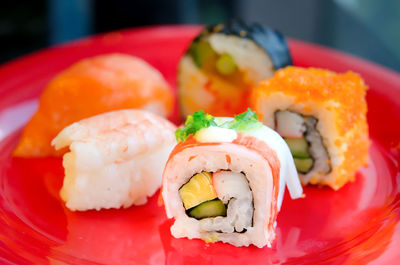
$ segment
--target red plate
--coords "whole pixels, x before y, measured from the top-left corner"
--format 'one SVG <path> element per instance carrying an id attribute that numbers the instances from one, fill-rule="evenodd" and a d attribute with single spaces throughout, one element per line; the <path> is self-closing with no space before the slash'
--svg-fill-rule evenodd
<path id="1" fill-rule="evenodd" d="M 360 59 L 318 46 L 296 41 L 289 41 L 295 65 L 328 68 L 340 72 L 350 70 L 360 73 L 370 87 L 367 97 L 369 109 L 368 118 L 372 143 L 370 151 L 371 160 L 368 168 L 361 169 L 357 175 L 356 181 L 335 192 L 328 188 L 306 187 L 306 199 L 291 200 L 287 193 L 281 212 L 278 217 L 277 238 L 272 248 L 259 249 L 253 246 L 238 248 L 223 243 L 207 244 L 200 240 L 176 239 L 171 236 L 169 230 L 171 223 L 165 216 L 164 209 L 157 206 L 157 194 L 151 198 L 147 205 L 123 210 L 111 210 L 80 212 L 71 212 L 65 208 L 58 195 L 63 177 L 63 170 L 60 159 L 30 159 L 12 158 L 10 154 L 19 137 L 19 129 L 36 107 L 36 100 L 44 86 L 56 73 L 82 58 L 104 53 L 121 52 L 141 57 L 161 71 L 173 87 L 175 86 L 176 65 L 186 46 L 199 31 L 200 27 L 184 26 L 171 26 L 136 29 L 97 36 L 49 49 L 14 61 L 0 68 L 0 263 L 12 263 L 59 264 L 63 262 L 82 264 L 104 263 L 113 264 L 266 264 L 270 263 L 301 264 L 333 263 L 344 264 L 396 264 L 400 256 L 400 171 L 399 166 L 400 148 L 400 77 L 396 73 Z"/>

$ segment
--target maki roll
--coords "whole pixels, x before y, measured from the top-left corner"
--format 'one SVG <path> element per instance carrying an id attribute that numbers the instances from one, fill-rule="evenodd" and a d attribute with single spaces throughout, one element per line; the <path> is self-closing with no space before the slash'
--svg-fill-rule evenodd
<path id="1" fill-rule="evenodd" d="M 279 32 L 257 24 L 249 24 L 239 21 L 233 21 L 224 24 L 220 24 L 207 27 L 193 41 L 179 63 L 178 74 L 178 94 L 181 114 L 185 117 L 190 114 L 201 109 L 215 116 L 230 116 L 245 111 L 248 105 L 249 90 L 260 81 L 273 76 L 275 70 L 292 64 L 286 40 Z"/>
<path id="2" fill-rule="evenodd" d="M 290 151 L 284 141 L 277 133 L 258 122 L 255 113 L 249 110 L 233 118 L 215 118 L 200 111 L 188 116 L 185 127 L 177 130 L 175 134 L 180 142 L 173 150 L 166 165 L 163 175 L 162 195 L 168 218 L 175 218 L 175 222 L 171 228 L 171 232 L 174 237 L 200 238 L 208 242 L 222 241 L 237 246 L 247 246 L 252 244 L 258 247 L 270 246 L 275 237 L 276 218 L 281 206 L 285 187 L 287 185 L 292 199 L 302 197 L 302 190 Z"/>
<path id="3" fill-rule="evenodd" d="M 350 72 L 339 74 L 326 70 L 311 68 L 307 69 L 298 67 L 287 67 L 276 72 L 274 77 L 259 84 L 253 91 L 251 103 L 253 107 L 260 116 L 263 123 L 274 129 L 285 139 L 291 150 L 302 184 L 315 184 L 328 185 L 336 190 L 340 188 L 349 181 L 354 180 L 357 169 L 367 163 L 369 142 L 368 133 L 368 127 L 366 118 L 367 106 L 365 98 L 367 88 L 360 75 Z"/>
<path id="4" fill-rule="evenodd" d="M 141 205 L 147 203 L 147 197 L 151 196 L 160 188 L 162 173 L 169 154 L 177 142 L 174 136 L 175 126 L 164 118 L 146 111 L 134 110 L 120 110 L 97 115 L 74 123 L 62 130 L 52 142 L 56 149 L 68 147 L 70 151 L 63 156 L 63 165 L 65 169 L 65 176 L 60 195 L 62 200 L 66 202 L 66 207 L 73 211 L 77 210 L 82 211 L 93 209 L 126 208 L 132 205 Z"/>

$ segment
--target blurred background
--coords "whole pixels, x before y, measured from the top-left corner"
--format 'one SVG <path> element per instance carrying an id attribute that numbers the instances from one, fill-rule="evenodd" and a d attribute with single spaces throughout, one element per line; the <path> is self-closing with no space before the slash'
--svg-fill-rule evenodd
<path id="1" fill-rule="evenodd" d="M 113 0 L 18 0 L 14 1 L 2 0 L 0 11 L 0 64 L 17 57 L 42 48 L 93 34 L 131 27 L 166 24 L 208 24 L 222 22 L 231 18 L 239 18 L 251 22 L 259 22 L 277 29 L 290 37 L 316 43 L 345 51 L 383 65 L 400 72 L 400 0 L 238 0 Z"/>

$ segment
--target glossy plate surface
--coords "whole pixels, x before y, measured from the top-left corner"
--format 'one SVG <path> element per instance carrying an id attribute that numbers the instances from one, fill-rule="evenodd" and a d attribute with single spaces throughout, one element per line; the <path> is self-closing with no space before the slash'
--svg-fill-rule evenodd
<path id="1" fill-rule="evenodd" d="M 272 248 L 259 249 L 253 246 L 238 248 L 223 243 L 207 244 L 199 240 L 177 239 L 171 237 L 169 230 L 172 221 L 167 219 L 163 209 L 157 206 L 158 193 L 152 197 L 147 205 L 123 210 L 111 210 L 80 212 L 72 212 L 66 209 L 60 200 L 58 192 L 62 184 L 63 174 L 61 159 L 26 159 L 10 157 L 20 134 L 20 128 L 36 108 L 38 96 L 47 82 L 57 73 L 82 58 L 104 53 L 121 52 L 141 57 L 160 70 L 174 88 L 177 63 L 189 42 L 201 29 L 196 26 L 167 26 L 136 29 L 96 36 L 46 50 L 14 61 L 0 68 L 0 263 L 39 264 L 201 264 L 396 264 L 400 257 L 400 77 L 394 72 L 351 56 L 314 45 L 292 40 L 290 46 L 295 65 L 321 67 L 341 72 L 351 70 L 360 73 L 370 88 L 367 97 L 369 110 L 368 119 L 372 144 L 370 151 L 370 165 L 358 171 L 356 181 L 335 192 L 328 188 L 305 187 L 306 198 L 292 201 L 287 193 L 278 219 L 277 238 Z M 178 122 L 176 112 L 172 121 Z"/>

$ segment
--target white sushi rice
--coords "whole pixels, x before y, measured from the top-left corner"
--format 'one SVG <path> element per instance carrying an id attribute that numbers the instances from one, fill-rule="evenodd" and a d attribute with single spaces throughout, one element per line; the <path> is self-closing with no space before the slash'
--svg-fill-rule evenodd
<path id="1" fill-rule="evenodd" d="M 226 53 L 232 56 L 239 69 L 244 70 L 247 74 L 248 77 L 256 83 L 271 77 L 274 75 L 274 66 L 272 61 L 267 52 L 253 41 L 247 38 L 242 38 L 232 35 L 227 35 L 220 33 L 212 33 L 204 40 L 208 40 L 211 46 L 218 54 L 222 54 Z"/>
<path id="2" fill-rule="evenodd" d="M 179 99 L 185 98 L 189 98 L 193 101 L 191 103 L 180 101 L 180 110 L 181 114 L 185 116 L 190 114 L 194 111 L 188 106 L 194 105 L 198 106 L 202 106 L 202 108 L 208 108 L 212 104 L 214 100 L 214 96 L 210 92 L 205 89 L 205 85 L 209 80 L 205 73 L 198 68 L 190 55 L 186 55 L 182 57 L 179 66 L 178 73 L 178 85 L 180 88 L 178 91 L 179 95 Z"/>
<path id="3" fill-rule="evenodd" d="M 133 110 L 121 110 L 98 115 L 75 123 L 62 130 L 52 143 L 57 149 L 69 146 L 70 151 L 63 156 L 63 165 L 65 169 L 65 177 L 60 194 L 69 209 L 82 211 L 92 209 L 124 208 L 134 205 L 140 205 L 147 202 L 147 197 L 153 195 L 160 186 L 163 168 L 171 150 L 176 143 L 174 135 L 175 126 L 163 118 L 145 111 Z"/>

